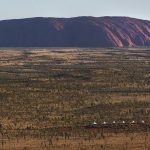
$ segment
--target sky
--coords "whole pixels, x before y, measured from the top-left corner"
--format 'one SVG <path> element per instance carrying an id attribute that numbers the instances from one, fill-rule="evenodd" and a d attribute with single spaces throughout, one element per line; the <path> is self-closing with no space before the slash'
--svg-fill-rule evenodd
<path id="1" fill-rule="evenodd" d="M 125 16 L 142 19 L 150 20 L 150 0 L 0 0 L 0 20 L 13 19 L 23 18 L 40 17 L 59 17 L 59 18 L 63 17 L 67 18 L 81 16 L 93 16 L 97 17 L 106 16 Z"/>

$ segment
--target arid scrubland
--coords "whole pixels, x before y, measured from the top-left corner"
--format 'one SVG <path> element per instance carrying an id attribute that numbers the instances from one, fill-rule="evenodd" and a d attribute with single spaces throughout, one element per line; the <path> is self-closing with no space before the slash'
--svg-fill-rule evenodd
<path id="1" fill-rule="evenodd" d="M 130 150 L 134 149 L 139 150 L 143 149 L 150 150 L 150 126 L 142 127 L 137 126 L 124 128 L 107 128 L 89 129 L 83 128 L 95 120 L 100 124 L 105 121 L 111 123 L 113 121 L 120 122 L 124 120 L 127 122 L 134 120 L 139 121 L 144 120 L 146 124 L 150 124 L 150 49 L 146 48 L 134 48 L 130 49 L 124 48 L 121 49 L 117 48 L 102 49 L 102 48 L 30 48 L 1 48 L 0 51 L 0 135 L 0 149 L 5 150 L 39 150 L 43 149 L 48 150 L 56 150 L 61 149 L 68 150 L 72 149 L 79 150 Z"/>

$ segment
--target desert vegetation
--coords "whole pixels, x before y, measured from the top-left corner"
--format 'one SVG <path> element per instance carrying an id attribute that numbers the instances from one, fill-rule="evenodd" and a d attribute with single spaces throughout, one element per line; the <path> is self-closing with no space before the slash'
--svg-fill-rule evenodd
<path id="1" fill-rule="evenodd" d="M 0 48 L 0 106 L 1 110 L 0 115 L 0 149 L 5 150 L 29 150 L 52 149 L 56 150 L 61 149 L 68 150 L 72 149 L 79 150 L 90 150 L 94 149 L 107 150 L 121 150 L 142 149 L 149 150 L 150 148 L 150 118 L 150 48 L 61 48 Z M 100 123 L 107 122 L 111 123 L 115 120 L 116 122 L 129 121 L 135 120 L 139 122 L 144 119 L 146 126 L 140 126 L 136 125 L 119 128 L 121 127 L 83 128 L 94 121 Z"/>

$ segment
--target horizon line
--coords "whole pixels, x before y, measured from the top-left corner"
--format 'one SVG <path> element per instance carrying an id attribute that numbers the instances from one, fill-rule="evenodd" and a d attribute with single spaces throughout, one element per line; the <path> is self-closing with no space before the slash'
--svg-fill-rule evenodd
<path id="1" fill-rule="evenodd" d="M 91 15 L 83 16 L 82 15 L 80 16 L 66 17 L 54 17 L 48 16 L 50 17 L 46 16 L 35 16 L 31 17 L 33 16 L 29 17 L 15 18 L 1 19 L 0 20 L 1 21 L 17 20 L 27 19 L 38 18 L 48 18 L 61 19 L 65 19 L 78 18 L 85 17 L 100 18 L 108 17 L 117 18 L 117 17 L 120 18 L 118 17 L 127 18 L 137 19 L 141 20 L 150 21 L 150 20 L 142 18 L 138 18 L 129 16 L 112 16 L 114 15 L 110 16 L 112 15 L 108 16 L 109 15 L 103 16 L 89 16 Z"/>

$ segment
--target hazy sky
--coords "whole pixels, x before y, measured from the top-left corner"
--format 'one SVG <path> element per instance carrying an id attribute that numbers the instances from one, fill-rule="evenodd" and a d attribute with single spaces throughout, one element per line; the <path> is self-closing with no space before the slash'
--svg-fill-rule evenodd
<path id="1" fill-rule="evenodd" d="M 21 18 L 36 17 L 67 17 L 86 16 L 99 16 L 97 17 L 104 16 L 126 16 L 150 20 L 150 0 L 0 0 L 0 20 L 9 19 Z"/>

